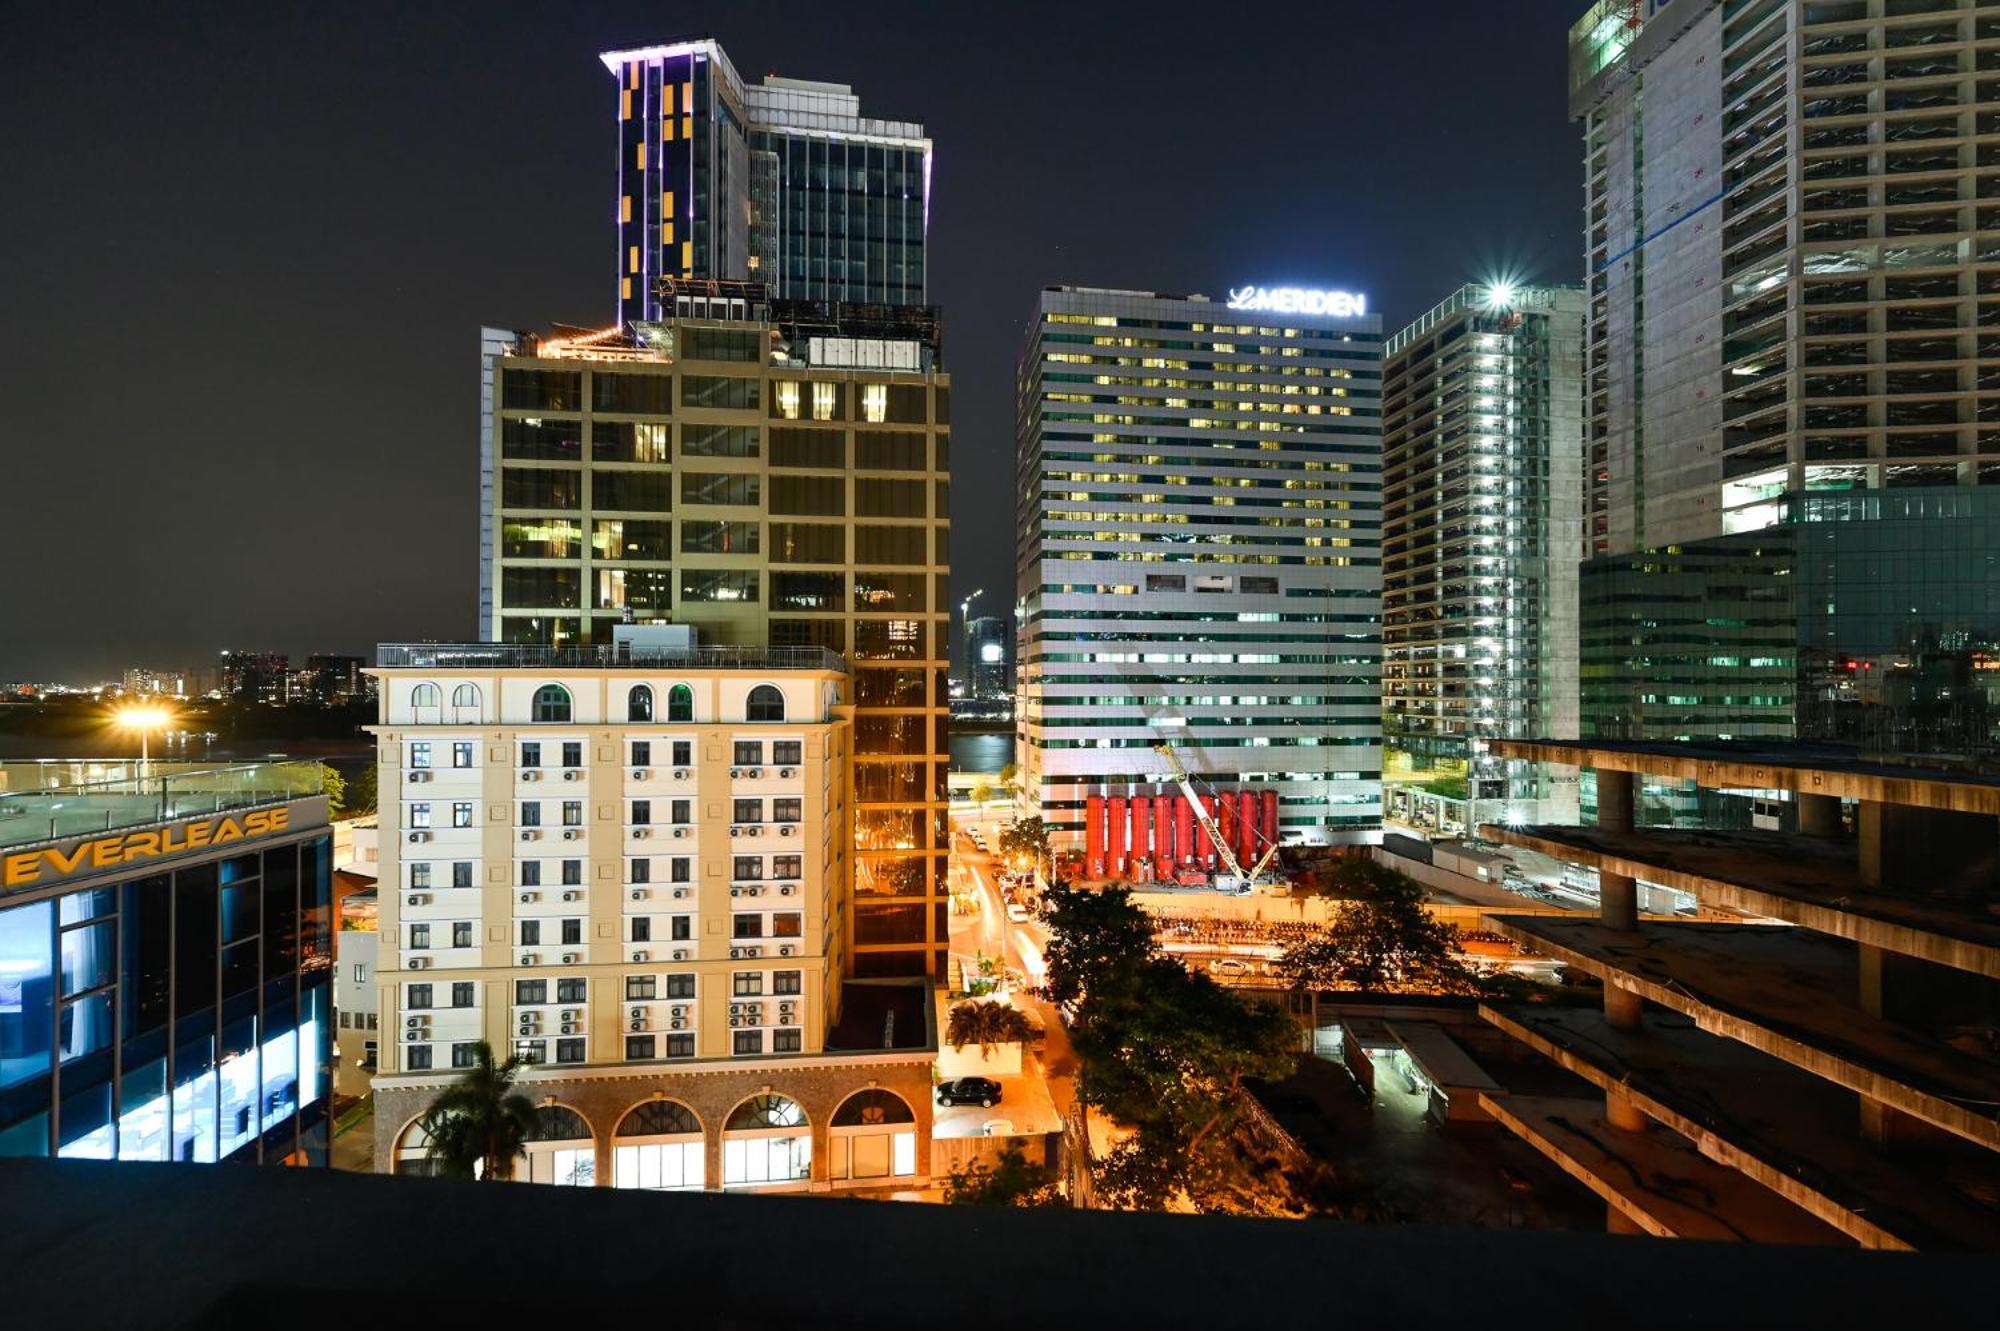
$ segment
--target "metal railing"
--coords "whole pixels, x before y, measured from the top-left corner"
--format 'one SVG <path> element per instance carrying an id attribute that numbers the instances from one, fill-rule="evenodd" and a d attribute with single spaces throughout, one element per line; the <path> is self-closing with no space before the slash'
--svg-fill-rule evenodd
<path id="1" fill-rule="evenodd" d="M 563 646 L 497 643 L 378 643 L 377 667 L 434 669 L 581 668 L 621 668 L 659 670 L 812 670 L 845 673 L 848 666 L 838 654 L 819 646 L 699 646 L 688 649 L 618 644 Z"/>
<path id="2" fill-rule="evenodd" d="M 322 793 L 323 775 L 319 762 L 290 760 L 228 765 L 116 761 L 109 763 L 0 763 L 0 848 L 83 836 L 233 810 L 284 803 Z M 73 780 L 70 774 L 87 769 L 121 768 L 125 775 L 86 780 Z"/>

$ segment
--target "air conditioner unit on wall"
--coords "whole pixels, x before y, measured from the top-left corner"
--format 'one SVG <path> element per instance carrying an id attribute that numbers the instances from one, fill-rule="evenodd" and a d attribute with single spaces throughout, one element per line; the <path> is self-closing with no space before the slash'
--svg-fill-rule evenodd
<path id="1" fill-rule="evenodd" d="M 631 779 L 643 781 L 649 778 L 650 774 L 649 770 L 644 768 L 634 768 L 631 773 Z"/>

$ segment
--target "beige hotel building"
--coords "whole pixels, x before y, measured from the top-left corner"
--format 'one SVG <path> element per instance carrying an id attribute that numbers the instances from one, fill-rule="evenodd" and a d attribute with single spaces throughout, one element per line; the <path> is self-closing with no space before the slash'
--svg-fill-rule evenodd
<path id="1" fill-rule="evenodd" d="M 419 1117 L 470 1061 L 477 1040 L 527 1063 L 518 1084 L 541 1108 L 519 1179 L 640 1188 L 891 1189 L 919 1186 L 928 1176 L 931 1065 L 936 1051 L 924 978 L 852 979 L 855 672 L 822 646 L 697 646 L 686 628 L 629 625 L 605 645 L 385 645 L 378 664 L 381 849 L 380 961 L 381 1069 L 375 1080 L 378 1169 L 428 1173 Z"/>

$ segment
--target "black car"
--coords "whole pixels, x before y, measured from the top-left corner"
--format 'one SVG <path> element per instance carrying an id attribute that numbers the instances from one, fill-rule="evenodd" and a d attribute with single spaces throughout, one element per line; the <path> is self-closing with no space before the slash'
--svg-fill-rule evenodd
<path id="1" fill-rule="evenodd" d="M 937 1101 L 939 1105 L 946 1106 L 972 1103 L 989 1108 L 1000 1101 L 1002 1088 L 997 1082 L 982 1077 L 965 1077 L 940 1083 L 937 1088 Z"/>

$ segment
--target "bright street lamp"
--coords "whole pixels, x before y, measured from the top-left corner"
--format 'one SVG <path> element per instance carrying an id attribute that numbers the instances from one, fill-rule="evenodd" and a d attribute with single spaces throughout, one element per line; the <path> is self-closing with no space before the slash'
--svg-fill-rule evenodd
<path id="1" fill-rule="evenodd" d="M 113 715 L 113 723 L 119 728 L 137 732 L 141 742 L 141 780 L 146 775 L 149 759 L 149 739 L 152 732 L 163 731 L 174 717 L 168 708 L 152 704 L 135 704 L 119 708 Z"/>

